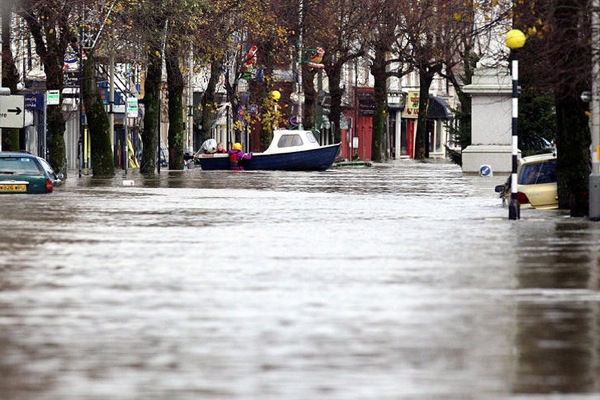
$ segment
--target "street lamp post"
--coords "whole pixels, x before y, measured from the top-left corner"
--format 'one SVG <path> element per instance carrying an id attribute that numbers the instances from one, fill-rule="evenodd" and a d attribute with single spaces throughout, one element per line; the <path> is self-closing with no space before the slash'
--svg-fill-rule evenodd
<path id="1" fill-rule="evenodd" d="M 517 184 L 518 152 L 518 50 L 524 46 L 526 38 L 523 32 L 517 29 L 511 29 L 506 36 L 506 44 L 511 50 L 512 89 L 512 161 L 511 184 L 511 199 L 508 207 L 510 220 L 515 220 L 520 219 L 520 205 L 517 199 L 518 188 Z"/>
<path id="2" fill-rule="evenodd" d="M 277 116 L 278 110 L 278 102 L 281 96 L 281 93 L 277 90 L 273 90 L 270 94 L 271 97 L 274 102 L 274 109 L 273 126 L 273 130 L 279 129 L 278 128 L 277 120 L 278 114 Z"/>

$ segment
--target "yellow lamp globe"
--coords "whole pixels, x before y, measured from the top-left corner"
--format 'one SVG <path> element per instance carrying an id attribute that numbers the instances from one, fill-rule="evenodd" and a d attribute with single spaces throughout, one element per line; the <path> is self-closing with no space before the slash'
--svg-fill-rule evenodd
<path id="1" fill-rule="evenodd" d="M 505 38 L 506 44 L 509 48 L 514 50 L 522 48 L 524 46 L 526 39 L 525 34 L 521 30 L 517 29 L 511 29 L 507 34 Z"/>
<path id="2" fill-rule="evenodd" d="M 280 91 L 274 90 L 271 92 L 271 98 L 276 101 L 278 101 L 280 99 L 281 95 Z"/>

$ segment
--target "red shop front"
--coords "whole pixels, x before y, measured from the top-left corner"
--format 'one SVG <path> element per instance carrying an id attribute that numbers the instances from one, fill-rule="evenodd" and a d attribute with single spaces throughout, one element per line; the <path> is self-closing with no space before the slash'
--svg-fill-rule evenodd
<path id="1" fill-rule="evenodd" d="M 374 88 L 355 88 L 354 108 L 346 111 L 344 115 L 347 122 L 347 129 L 341 129 L 342 153 L 342 157 L 347 160 L 357 159 L 364 160 L 371 160 L 371 147 L 372 139 L 373 117 L 375 109 Z"/>

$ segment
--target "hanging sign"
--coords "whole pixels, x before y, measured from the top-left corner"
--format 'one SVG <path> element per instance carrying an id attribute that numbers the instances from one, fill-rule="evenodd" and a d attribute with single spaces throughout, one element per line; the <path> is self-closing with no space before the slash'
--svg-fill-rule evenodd
<path id="1" fill-rule="evenodd" d="M 47 105 L 59 105 L 60 103 L 60 91 L 58 90 L 48 90 L 47 93 Z"/>
<path id="2" fill-rule="evenodd" d="M 127 117 L 132 118 L 138 118 L 138 108 L 139 110 L 138 103 L 138 99 L 136 98 L 128 98 L 127 101 Z"/>

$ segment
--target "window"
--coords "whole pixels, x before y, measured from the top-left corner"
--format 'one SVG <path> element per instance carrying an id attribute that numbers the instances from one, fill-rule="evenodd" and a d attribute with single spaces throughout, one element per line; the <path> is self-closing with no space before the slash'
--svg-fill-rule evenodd
<path id="1" fill-rule="evenodd" d="M 303 145 L 303 143 L 302 139 L 299 134 L 283 134 L 276 145 L 280 148 L 290 147 L 301 146 Z"/>
<path id="2" fill-rule="evenodd" d="M 46 160 L 40 158 L 39 161 L 41 162 L 42 166 L 43 169 L 52 177 L 56 179 L 57 177 L 56 173 L 53 170 Z"/>
<path id="3" fill-rule="evenodd" d="M 42 172 L 38 166 L 33 158 L 25 157 L 4 157 L 0 159 L 0 173 L 8 175 L 42 175 Z"/>
<path id="4" fill-rule="evenodd" d="M 553 183 L 557 181 L 556 174 L 556 159 L 543 162 L 523 165 L 518 178 L 518 183 L 526 185 L 535 184 Z"/>

